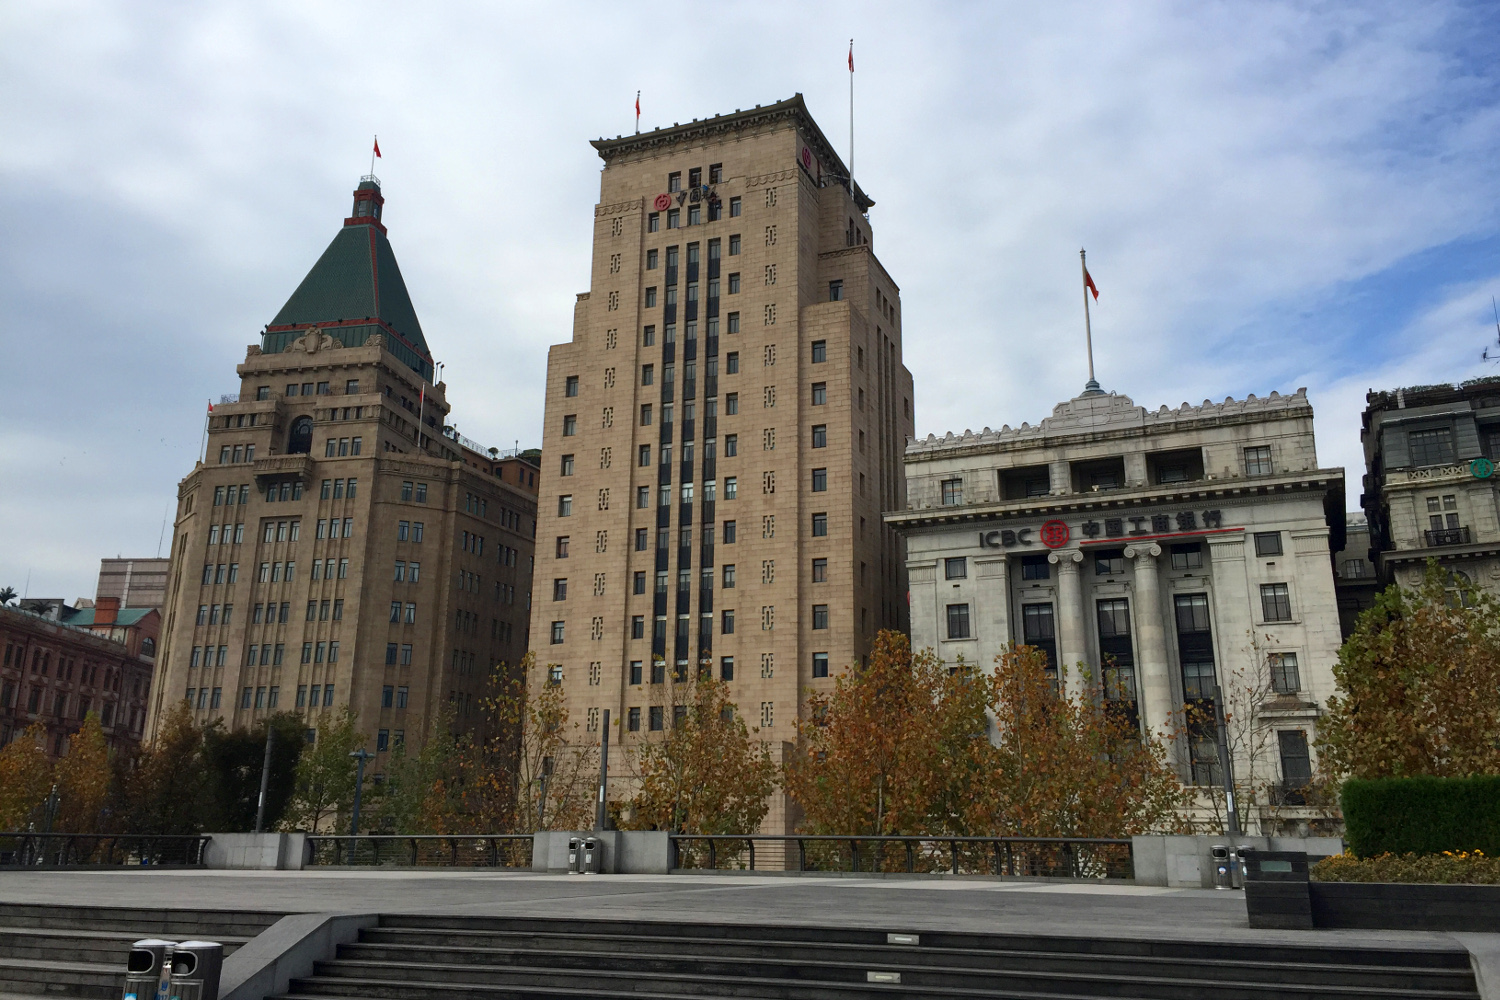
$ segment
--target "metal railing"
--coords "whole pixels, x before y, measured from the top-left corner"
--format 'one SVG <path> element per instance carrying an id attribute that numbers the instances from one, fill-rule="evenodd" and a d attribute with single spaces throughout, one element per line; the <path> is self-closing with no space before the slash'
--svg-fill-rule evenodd
<path id="1" fill-rule="evenodd" d="M 1083 879 L 1130 879 L 1134 878 L 1132 843 L 1130 839 L 990 837 L 967 836 L 723 835 L 674 834 L 669 837 L 672 870 L 808 871 L 974 875 Z"/>
<path id="2" fill-rule="evenodd" d="M 57 868 L 146 866 L 203 867 L 204 851 L 211 837 L 204 835 L 75 834 L 67 833 L 0 833 L 0 869 L 35 867 Z"/>
<path id="3" fill-rule="evenodd" d="M 1454 528 L 1425 530 L 1424 534 L 1427 545 L 1431 547 L 1466 544 L 1471 541 L 1470 530 L 1467 526 Z"/>
<path id="4" fill-rule="evenodd" d="M 312 835 L 307 838 L 311 865 L 479 867 L 531 868 L 533 836 L 529 834 L 419 835 L 365 834 L 361 835 Z"/>

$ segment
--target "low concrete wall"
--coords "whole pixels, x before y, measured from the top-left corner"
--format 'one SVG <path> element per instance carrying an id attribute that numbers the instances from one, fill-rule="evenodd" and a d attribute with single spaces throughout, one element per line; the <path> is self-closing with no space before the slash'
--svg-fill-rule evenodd
<path id="1" fill-rule="evenodd" d="M 204 852 L 205 867 L 217 869 L 302 870 L 308 862 L 307 834 L 302 833 L 208 833 L 211 839 Z"/>
<path id="2" fill-rule="evenodd" d="M 1337 854 L 1343 852 L 1343 841 L 1339 838 L 1240 837 L 1236 840 L 1223 835 L 1187 835 L 1183 836 L 1140 836 L 1132 838 L 1136 884 L 1155 886 L 1213 888 L 1213 868 L 1211 850 L 1216 844 L 1232 847 L 1248 845 L 1259 850 L 1303 852 L 1314 857 Z"/>
<path id="3" fill-rule="evenodd" d="M 315 962 L 333 959 L 339 945 L 357 940 L 360 929 L 378 924 L 378 914 L 291 914 L 278 921 L 225 959 L 220 980 L 220 1000 L 257 1000 L 286 993 L 292 979 L 311 976 Z"/>
<path id="4" fill-rule="evenodd" d="M 560 873 L 568 871 L 568 845 L 572 838 L 584 839 L 591 837 L 599 841 L 602 849 L 602 871 L 606 873 L 629 874 L 669 874 L 669 842 L 667 833 L 660 831 L 541 831 L 534 834 L 532 871 Z"/>

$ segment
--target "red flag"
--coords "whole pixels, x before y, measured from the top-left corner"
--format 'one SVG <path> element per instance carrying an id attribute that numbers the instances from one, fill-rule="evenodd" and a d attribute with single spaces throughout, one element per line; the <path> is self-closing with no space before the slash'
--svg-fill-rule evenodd
<path id="1" fill-rule="evenodd" d="M 208 413 L 212 413 L 213 409 L 213 405 L 210 400 L 208 403 L 207 410 Z"/>
<path id="2" fill-rule="evenodd" d="M 378 137 L 374 140 L 373 152 L 375 157 L 379 158 L 383 158 L 378 145 Z"/>
<path id="3" fill-rule="evenodd" d="M 1084 282 L 1087 289 L 1091 291 L 1096 301 L 1099 299 L 1099 292 L 1091 276 L 1085 266 L 1084 273 Z"/>
<path id="4" fill-rule="evenodd" d="M 638 118 L 641 112 L 640 106 L 640 102 L 639 93 L 638 93 L 635 104 L 635 112 Z"/>
<path id="5" fill-rule="evenodd" d="M 851 73 L 854 72 L 854 64 L 852 52 L 852 39 L 851 39 L 848 57 L 848 68 Z"/>

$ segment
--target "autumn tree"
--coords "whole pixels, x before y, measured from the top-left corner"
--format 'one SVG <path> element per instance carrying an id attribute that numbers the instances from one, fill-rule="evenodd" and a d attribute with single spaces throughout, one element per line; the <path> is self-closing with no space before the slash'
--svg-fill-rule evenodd
<path id="1" fill-rule="evenodd" d="M 54 776 L 58 791 L 58 811 L 53 828 L 59 832 L 88 833 L 100 831 L 103 812 L 110 798 L 112 771 L 108 746 L 97 715 L 90 710 L 79 731 L 70 737 L 67 752 L 55 767 Z"/>
<path id="2" fill-rule="evenodd" d="M 374 824 L 384 831 L 407 834 L 436 834 L 453 832 L 454 820 L 459 812 L 460 802 L 456 793 L 460 768 L 459 741 L 451 731 L 452 719 L 450 712 L 444 711 L 434 720 L 429 733 L 421 748 L 415 752 L 404 742 L 393 747 L 384 771 L 384 788 L 374 812 Z"/>
<path id="3" fill-rule="evenodd" d="M 295 769 L 295 790 L 282 823 L 285 827 L 312 832 L 325 831 L 326 826 L 341 834 L 348 826 L 354 798 L 357 773 L 356 761 L 350 758 L 351 753 L 366 746 L 367 738 L 358 728 L 355 714 L 346 706 L 336 713 L 324 713 L 319 720 L 313 745 L 303 750 Z M 374 774 L 366 769 L 365 782 L 370 784 Z"/>
<path id="4" fill-rule="evenodd" d="M 586 733 L 583 726 L 569 716 L 561 686 L 550 682 L 552 664 L 536 671 L 533 654 L 527 654 L 521 676 L 529 680 L 529 688 L 515 680 L 508 689 L 505 717 L 517 720 L 517 755 L 515 759 L 515 829 L 519 832 L 580 829 L 593 826 L 600 749 L 598 737 Z"/>
<path id="5" fill-rule="evenodd" d="M 305 725 L 300 716 L 290 712 L 281 712 L 264 719 L 252 729 L 228 730 L 220 723 L 208 726 L 203 733 L 203 754 L 208 784 L 204 807 L 206 828 L 226 832 L 252 831 L 258 808 L 268 729 L 274 729 L 263 822 L 265 829 L 273 829 L 283 816 L 295 790 L 297 762 L 305 745 Z"/>
<path id="6" fill-rule="evenodd" d="M 948 818 L 975 770 L 971 744 L 987 731 L 981 690 L 966 670 L 949 671 L 930 650 L 913 655 L 906 636 L 892 631 L 879 632 L 866 667 L 841 672 L 831 693 L 810 695 L 804 722 L 799 723 L 800 748 L 784 769 L 785 788 L 805 813 L 802 829 L 810 833 L 845 834 L 913 834 L 948 828 Z"/>
<path id="7" fill-rule="evenodd" d="M 1049 673 L 1046 654 L 1036 648 L 1013 646 L 995 659 L 995 670 L 987 678 L 987 706 L 994 723 L 993 737 L 971 744 L 980 765 L 965 812 L 967 829 L 977 834 L 1041 837 L 1119 837 L 1182 829 L 1182 812 L 1191 802 L 1168 758 L 1166 746 L 1160 741 L 1142 738 L 1131 718 L 1085 692 L 1066 695 L 1066 667 L 1055 681 Z"/>
<path id="8" fill-rule="evenodd" d="M 1393 585 L 1378 596 L 1374 606 L 1361 615 L 1333 670 L 1339 693 L 1327 700 L 1327 713 L 1319 724 L 1318 744 L 1320 767 L 1331 776 L 1369 778 L 1418 776 L 1450 777 L 1500 773 L 1500 626 L 1500 602 L 1463 579 L 1446 573 L 1432 560 L 1420 588 L 1414 591 Z"/>
<path id="9" fill-rule="evenodd" d="M 755 833 L 769 808 L 769 797 L 776 786 L 777 770 L 767 745 L 754 736 L 728 697 L 727 686 L 703 672 L 697 678 L 672 686 L 672 701 L 686 710 L 682 713 L 673 712 L 673 722 L 660 739 L 640 742 L 629 758 L 640 786 L 630 805 L 633 827 L 705 834 Z"/>
<path id="10" fill-rule="evenodd" d="M 52 785 L 52 765 L 42 744 L 46 736 L 45 727 L 38 723 L 33 724 L 0 749 L 0 831 L 24 829 L 48 794 Z"/>
<path id="11" fill-rule="evenodd" d="M 186 700 L 177 702 L 166 714 L 154 741 L 142 750 L 131 768 L 122 770 L 119 782 L 120 803 L 114 810 L 115 825 L 131 833 L 154 834 L 195 834 L 203 830 L 204 803 L 210 787 L 208 772 L 202 755 L 203 731 L 194 721 Z"/>

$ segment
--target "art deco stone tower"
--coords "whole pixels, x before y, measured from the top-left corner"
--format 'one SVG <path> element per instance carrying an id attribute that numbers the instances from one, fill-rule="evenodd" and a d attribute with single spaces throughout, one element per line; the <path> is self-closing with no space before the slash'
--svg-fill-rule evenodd
<path id="1" fill-rule="evenodd" d="M 180 484 L 160 653 L 147 739 L 173 705 L 186 697 L 200 722 L 222 717 L 233 728 L 248 726 L 273 711 L 297 710 L 313 729 L 320 713 L 353 707 L 376 752 L 423 738 L 445 702 L 453 705 L 456 725 L 462 729 L 492 663 L 518 664 L 526 648 L 537 473 L 529 463 L 488 453 L 444 425 L 450 409 L 382 222 L 384 201 L 377 178 L 365 177 L 354 194 L 353 213 L 239 367 L 240 391 L 211 408 L 205 457 Z"/>
<path id="2" fill-rule="evenodd" d="M 901 457 L 913 425 L 913 380 L 902 362 L 899 290 L 873 253 L 868 197 L 854 184 L 799 96 L 770 106 L 594 144 L 605 164 L 595 217 L 592 287 L 577 298 L 573 339 L 550 349 L 533 636 L 540 669 L 550 662 L 573 715 L 597 734 L 603 708 L 611 709 L 613 736 L 630 744 L 672 724 L 672 677 L 708 669 L 726 681 L 745 720 L 784 754 L 806 692 L 830 687 L 837 672 L 865 656 L 877 629 L 906 627 L 904 553 L 880 512 L 905 507 Z M 779 805 L 767 826 L 787 822 Z"/>

